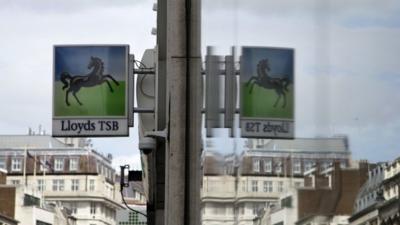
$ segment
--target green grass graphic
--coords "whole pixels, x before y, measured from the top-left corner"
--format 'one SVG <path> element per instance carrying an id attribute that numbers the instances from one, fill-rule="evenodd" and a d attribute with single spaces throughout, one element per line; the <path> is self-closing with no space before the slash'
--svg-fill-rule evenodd
<path id="1" fill-rule="evenodd" d="M 65 102 L 65 96 L 66 90 L 62 90 L 63 83 L 59 82 L 55 82 L 54 101 L 54 116 L 125 116 L 125 85 L 126 85 L 124 81 L 118 81 L 120 85 L 116 86 L 113 82 L 111 84 L 115 92 L 110 92 L 109 88 L 106 83 L 97 86 L 85 88 L 86 87 L 81 88 L 79 92 L 77 92 L 77 96 L 84 105 L 80 105 L 73 96 L 70 92 L 69 99 L 70 107 Z"/>
<path id="2" fill-rule="evenodd" d="M 286 107 L 282 109 L 283 101 L 283 95 L 275 108 L 273 106 L 278 96 L 273 89 L 266 89 L 254 84 L 253 90 L 251 94 L 249 93 L 250 87 L 242 83 L 241 86 L 241 106 L 242 110 L 241 117 L 262 117 L 277 118 L 294 119 L 294 104 L 293 85 L 289 85 L 287 95 L 286 94 L 287 100 Z"/>

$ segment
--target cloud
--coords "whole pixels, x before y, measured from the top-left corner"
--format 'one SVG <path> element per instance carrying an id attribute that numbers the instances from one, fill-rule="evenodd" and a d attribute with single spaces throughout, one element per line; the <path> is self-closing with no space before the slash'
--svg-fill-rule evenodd
<path id="1" fill-rule="evenodd" d="M 61 0 L 39 0 L 41 1 L 22 0 L 16 1 L 0 0 L 0 4 L 2 5 L 2 10 L 7 11 L 30 12 L 40 14 L 51 14 L 66 13 L 71 14 L 78 13 L 82 13 L 86 11 L 102 9 L 103 8 L 117 8 L 130 7 L 134 5 L 141 5 L 149 3 L 144 0 L 129 1 L 127 0 L 115 0 L 111 1 L 105 0 L 84 0 L 86 1 L 74 0 L 65 1 Z"/>
<path id="2" fill-rule="evenodd" d="M 149 1 L 122 1 L 44 1 L 3 1 L 0 11 L 0 30 L 4 31 L 0 37 L 0 47 L 1 51 L 0 64 L 0 81 L 1 85 L 0 94 L 0 104 L 4 110 L 0 110 L 1 126 L 1 133 L 26 133 L 28 126 L 36 127 L 41 123 L 49 132 L 51 127 L 52 106 L 52 50 L 54 44 L 129 44 L 133 53 L 140 56 L 146 48 L 152 48 L 155 44 L 155 36 L 150 34 L 151 28 L 156 25 L 156 14 L 151 10 L 153 2 Z M 63 11 L 63 5 L 68 5 L 66 13 L 52 13 L 52 8 Z"/>
<path id="3" fill-rule="evenodd" d="M 155 44 L 155 36 L 150 34 L 151 28 L 156 25 L 156 14 L 151 10 L 153 1 L 72 1 L 11 1 L 3 2 L 0 11 L 0 30 L 4 31 L 0 37 L 0 47 L 1 51 L 0 64 L 0 104 L 3 108 L 0 112 L 0 134 L 27 134 L 28 126 L 35 129 L 40 124 L 46 129 L 47 133 L 51 133 L 52 103 L 52 86 L 53 44 L 130 44 L 130 52 L 140 57 L 146 48 L 152 48 Z M 137 128 L 132 128 L 130 138 L 93 138 L 94 148 L 101 152 L 114 154 L 116 165 L 136 163 L 138 151 Z"/>
<path id="4" fill-rule="evenodd" d="M 132 170 L 141 170 L 141 163 L 140 154 L 138 153 L 133 153 L 131 154 L 120 154 L 114 157 L 112 163 L 113 168 L 118 172 L 116 173 L 120 173 L 120 166 L 127 165 L 129 165 L 131 171 Z"/>
<path id="5" fill-rule="evenodd" d="M 296 132 L 298 137 L 331 136 L 337 134 L 349 134 L 351 149 L 355 158 L 366 158 L 372 160 L 390 160 L 398 154 L 395 150 L 398 146 L 396 134 L 400 132 L 398 113 L 400 109 L 400 95 L 398 88 L 400 77 L 400 67 L 398 63 L 400 48 L 398 41 L 400 37 L 400 27 L 397 27 L 400 4 L 396 1 L 387 1 L 381 4 L 370 0 L 364 1 L 357 0 L 349 1 L 282 1 L 235 1 L 230 4 L 226 1 L 205 1 L 203 12 L 203 47 L 207 45 L 215 46 L 219 54 L 229 54 L 230 45 L 251 46 L 295 47 L 296 63 Z M 357 21 L 367 21 L 363 24 L 356 24 Z M 377 150 L 385 151 L 377 156 Z"/>

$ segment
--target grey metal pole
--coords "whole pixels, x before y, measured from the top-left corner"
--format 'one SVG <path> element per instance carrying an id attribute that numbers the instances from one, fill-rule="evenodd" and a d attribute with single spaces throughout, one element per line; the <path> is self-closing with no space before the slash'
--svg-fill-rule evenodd
<path id="1" fill-rule="evenodd" d="M 186 149 L 187 149 L 186 165 L 187 171 L 186 177 L 187 185 L 186 202 L 185 207 L 187 210 L 185 218 L 185 224 L 196 225 L 200 225 L 200 197 L 201 175 L 200 167 L 201 153 L 201 117 L 202 99 L 203 93 L 202 95 L 201 52 L 201 0 L 187 0 L 187 15 L 188 42 L 188 68 L 187 83 L 188 89 L 187 93 L 188 99 L 188 113 L 189 111 L 187 126 L 188 136 Z"/>
<path id="2" fill-rule="evenodd" d="M 166 152 L 165 159 L 166 163 L 165 180 L 165 225 L 185 225 L 184 219 L 185 211 L 185 171 L 186 149 L 186 139 L 187 113 L 186 109 L 187 105 L 186 94 L 187 65 L 186 36 L 186 0 L 169 0 L 167 6 L 166 42 L 167 42 L 166 48 L 167 50 L 166 55 L 167 95 L 167 114 L 169 130 L 166 146 Z"/>

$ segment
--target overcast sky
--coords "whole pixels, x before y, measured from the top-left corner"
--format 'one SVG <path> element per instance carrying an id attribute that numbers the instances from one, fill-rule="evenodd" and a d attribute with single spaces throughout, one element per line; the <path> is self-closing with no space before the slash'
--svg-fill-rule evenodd
<path id="1" fill-rule="evenodd" d="M 400 2 L 393 0 L 385 1 L 363 0 L 314 0 L 247 1 L 241 0 L 205 0 L 203 4 L 203 44 L 215 46 L 218 54 L 229 54 L 230 45 L 243 46 L 256 46 L 289 47 L 295 49 L 296 111 L 296 137 L 332 136 L 338 134 L 348 135 L 354 159 L 366 159 L 373 161 L 392 160 L 400 156 L 400 82 Z"/>
<path id="2" fill-rule="evenodd" d="M 400 2 L 396 0 L 379 1 L 373 0 L 296 0 L 267 1 L 263 0 L 203 0 L 202 41 L 203 49 L 208 45 L 215 46 L 219 54 L 228 54 L 230 45 L 288 47 L 295 49 L 296 109 L 296 137 L 330 136 L 343 133 L 349 137 L 354 159 L 368 159 L 372 161 L 391 160 L 400 155 L 399 135 L 400 131 L 400 66 L 398 62 L 400 54 Z M 0 105 L 0 134 L 26 134 L 29 127 L 36 128 L 41 124 L 49 133 L 51 128 L 52 48 L 53 44 L 129 44 L 132 52 L 140 59 L 145 48 L 155 47 L 155 37 L 150 34 L 151 28 L 156 26 L 156 13 L 152 11 L 153 1 L 143 0 L 85 0 L 58 0 L 22 1 L 0 0 Z M 94 139 L 94 147 L 103 152 L 110 152 L 114 154 L 116 165 L 129 163 L 138 168 L 137 131 L 134 127 L 129 138 Z"/>

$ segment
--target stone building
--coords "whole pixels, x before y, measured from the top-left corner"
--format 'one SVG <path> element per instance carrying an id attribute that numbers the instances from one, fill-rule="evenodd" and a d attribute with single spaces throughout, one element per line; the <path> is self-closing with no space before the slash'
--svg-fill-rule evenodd
<path id="1" fill-rule="evenodd" d="M 382 187 L 384 194 L 385 201 L 379 205 L 379 216 L 382 225 L 400 225 L 400 158 L 398 158 L 387 166 L 384 172 L 384 179 L 382 183 Z"/>
<path id="2" fill-rule="evenodd" d="M 283 194 L 294 188 L 304 186 L 304 173 L 314 168 L 319 171 L 324 170 L 336 162 L 342 167 L 348 167 L 350 162 L 350 154 L 346 137 L 337 137 L 333 138 L 308 138 L 289 140 L 250 139 L 242 153 L 238 155 L 233 154 L 227 155 L 218 154 L 216 150 L 206 149 L 203 155 L 203 178 L 201 194 L 202 208 L 202 224 L 216 225 L 220 224 L 251 225 L 259 212 L 277 204 Z"/>
<path id="3" fill-rule="evenodd" d="M 352 213 L 353 209 L 353 205 L 360 188 L 367 178 L 368 167 L 368 163 L 360 163 L 359 168 L 341 168 L 340 163 L 336 162 L 333 166 L 321 171 L 315 169 L 308 172 L 305 177 L 305 186 L 293 189 L 281 197 L 279 202 L 267 212 L 262 214 L 255 224 L 272 225 L 278 224 L 285 225 L 309 225 L 324 224 L 329 225 L 348 224 L 348 219 Z"/>
<path id="4" fill-rule="evenodd" d="M 364 185 L 360 190 L 358 197 L 355 204 L 355 210 L 353 214 L 349 219 L 351 225 L 389 225 L 400 224 L 400 199 L 399 195 L 400 177 L 400 158 L 399 158 L 390 163 L 382 163 L 380 164 L 369 172 L 370 179 Z"/>
<path id="5" fill-rule="evenodd" d="M 79 225 L 103 224 L 111 225 L 116 224 L 116 210 L 122 208 L 120 195 L 115 186 L 115 172 L 111 165 L 112 159 L 111 155 L 105 156 L 92 149 L 86 144 L 85 139 L 57 139 L 44 135 L 2 135 L 0 138 L 0 168 L 7 170 L 8 174 L 7 179 L 7 183 L 11 185 L 20 186 L 43 198 L 47 204 L 59 205 L 71 210 L 73 216 L 77 219 L 76 224 Z"/>
<path id="6" fill-rule="evenodd" d="M 359 224 L 366 224 L 375 225 L 380 224 L 377 206 L 384 200 L 383 195 L 381 188 L 382 182 L 384 179 L 384 173 L 387 163 L 379 163 L 376 165 L 372 165 L 368 173 L 368 179 L 363 185 L 360 189 L 354 204 L 354 210 L 352 215 L 349 219 L 350 224 L 354 225 Z"/>
<path id="7" fill-rule="evenodd" d="M 76 219 L 70 214 L 66 208 L 60 207 L 57 205 L 44 205 L 41 196 L 36 195 L 30 190 L 20 185 L 12 185 L 6 184 L 7 171 L 0 169 L 0 224 L 3 225 L 26 224 L 43 225 L 75 225 Z"/>
<path id="8" fill-rule="evenodd" d="M 130 181 L 128 187 L 123 188 L 123 193 L 124 199 L 127 205 L 132 209 L 140 212 L 146 215 L 146 206 L 147 202 L 145 197 L 144 192 L 143 186 L 141 181 Z M 139 213 L 129 210 L 121 210 L 123 209 L 117 211 L 117 225 L 147 225 L 147 218 L 143 215 Z"/>

